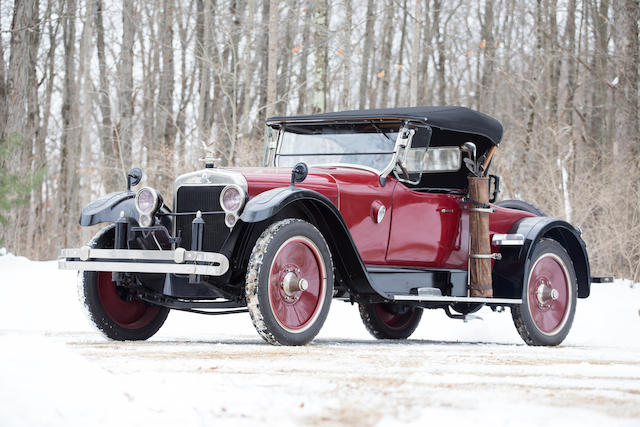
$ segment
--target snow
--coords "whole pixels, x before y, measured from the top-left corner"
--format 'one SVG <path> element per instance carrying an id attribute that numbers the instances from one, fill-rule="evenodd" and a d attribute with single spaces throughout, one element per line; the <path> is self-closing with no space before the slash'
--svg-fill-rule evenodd
<path id="1" fill-rule="evenodd" d="M 471 422 L 475 425 L 640 425 L 640 285 L 618 279 L 614 284 L 593 284 L 591 297 L 579 301 L 573 328 L 563 345 L 551 349 L 524 346 L 512 323 L 509 311 L 497 313 L 485 308 L 475 314 L 480 318 L 466 322 L 448 319 L 442 310 L 425 310 L 421 326 L 407 342 L 376 341 L 368 335 L 354 306 L 335 300 L 323 330 L 312 344 L 304 347 L 274 347 L 260 340 L 247 314 L 212 317 L 172 311 L 164 327 L 149 342 L 108 342 L 91 327 L 77 298 L 75 272 L 57 270 L 56 262 L 35 262 L 0 251 L 0 426 L 169 425 L 303 425 L 423 425 L 430 422 Z"/>

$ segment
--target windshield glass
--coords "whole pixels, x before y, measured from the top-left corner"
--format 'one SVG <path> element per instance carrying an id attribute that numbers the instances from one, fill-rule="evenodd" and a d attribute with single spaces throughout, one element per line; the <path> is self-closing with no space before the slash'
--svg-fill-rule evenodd
<path id="1" fill-rule="evenodd" d="M 281 139 L 276 157 L 276 166 L 285 167 L 291 167 L 300 162 L 304 162 L 310 165 L 327 165 L 344 164 L 368 167 L 381 172 L 392 160 L 396 141 L 400 124 L 368 124 L 359 124 L 287 126 Z"/>

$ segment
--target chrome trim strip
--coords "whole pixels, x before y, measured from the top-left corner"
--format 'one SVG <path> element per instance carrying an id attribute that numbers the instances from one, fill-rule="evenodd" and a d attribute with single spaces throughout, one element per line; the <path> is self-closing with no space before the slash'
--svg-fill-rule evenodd
<path id="1" fill-rule="evenodd" d="M 393 300 L 408 301 L 444 302 L 459 302 L 480 303 L 514 305 L 522 304 L 522 299 L 493 298 L 471 297 L 453 297 L 449 296 L 409 295 L 395 295 Z"/>
<path id="2" fill-rule="evenodd" d="M 524 245 L 525 241 L 524 235 L 520 234 L 494 234 L 492 238 L 492 245 L 497 246 L 520 246 Z"/>
<path id="3" fill-rule="evenodd" d="M 469 257 L 473 259 L 490 259 L 501 260 L 503 256 L 499 253 L 493 253 L 491 254 L 470 254 Z"/>
<path id="4" fill-rule="evenodd" d="M 110 261 L 68 261 L 61 258 L 58 262 L 58 268 L 61 269 L 87 271 L 129 272 L 142 273 L 163 273 L 186 274 L 192 274 L 212 276 L 222 276 L 226 271 L 226 266 L 215 266 L 191 264 L 176 264 L 154 263 L 133 263 Z"/>

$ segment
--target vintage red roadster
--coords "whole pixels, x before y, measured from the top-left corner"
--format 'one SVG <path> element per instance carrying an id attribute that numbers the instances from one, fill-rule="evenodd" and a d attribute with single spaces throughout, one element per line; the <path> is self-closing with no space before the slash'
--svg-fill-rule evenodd
<path id="1" fill-rule="evenodd" d="M 548 217 L 531 204 L 515 200 L 496 202 L 500 179 L 487 173 L 504 131 L 499 121 L 464 107 L 418 107 L 410 108 L 351 111 L 304 116 L 268 118 L 263 168 L 217 168 L 209 158 L 203 169 L 177 177 L 173 188 L 173 207 L 166 206 L 160 193 L 147 186 L 133 193 L 131 186 L 139 183 L 142 172 L 137 167 L 128 174 L 128 189 L 96 199 L 81 211 L 80 226 L 108 223 L 86 247 L 61 250 L 59 268 L 79 270 L 81 296 L 93 322 L 108 338 L 119 340 L 146 340 L 159 330 L 171 309 L 211 314 L 248 311 L 258 333 L 270 344 L 301 345 L 310 342 L 321 329 L 333 298 L 358 304 L 363 323 L 376 339 L 407 339 L 417 327 L 424 309 L 443 308 L 451 318 L 461 318 L 483 307 L 510 308 L 515 326 L 525 343 L 532 345 L 559 345 L 570 331 L 578 298 L 588 298 L 592 281 L 586 248 L 579 229 L 562 220 Z"/>

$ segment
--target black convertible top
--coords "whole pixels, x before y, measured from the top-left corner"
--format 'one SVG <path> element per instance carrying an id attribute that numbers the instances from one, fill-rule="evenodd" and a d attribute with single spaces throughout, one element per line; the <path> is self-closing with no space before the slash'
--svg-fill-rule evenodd
<path id="1" fill-rule="evenodd" d="M 295 123 L 348 120 L 364 120 L 368 119 L 381 120 L 399 119 L 420 122 L 440 129 L 484 136 L 493 144 L 498 145 L 502 139 L 503 127 L 499 121 L 482 113 L 465 107 L 455 106 L 425 106 L 421 107 L 391 108 L 386 109 L 354 110 L 339 112 L 324 113 L 312 115 L 267 118 L 267 125 L 273 125 Z"/>

